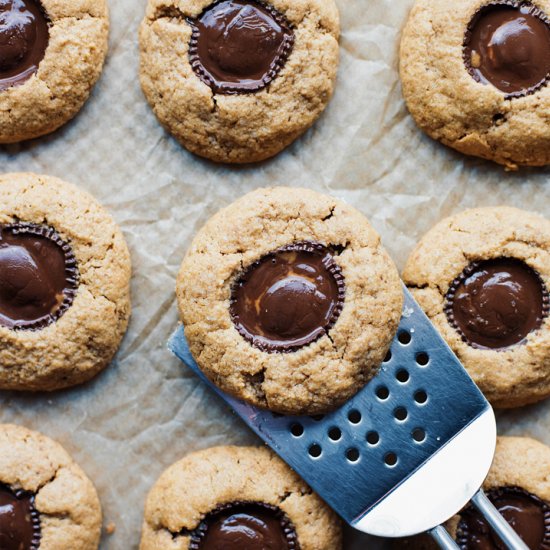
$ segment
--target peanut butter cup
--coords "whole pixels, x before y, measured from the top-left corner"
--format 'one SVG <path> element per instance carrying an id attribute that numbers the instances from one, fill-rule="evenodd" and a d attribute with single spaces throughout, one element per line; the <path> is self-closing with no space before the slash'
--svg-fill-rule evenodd
<path id="1" fill-rule="evenodd" d="M 40 516 L 34 505 L 34 495 L 21 490 L 13 490 L 9 487 L 5 485 L 0 485 L 0 548 L 3 550 L 39 550 L 41 535 Z"/>
<path id="2" fill-rule="evenodd" d="M 58 320 L 71 306 L 77 291 L 79 276 L 76 259 L 69 244 L 63 241 L 54 229 L 45 226 L 23 223 L 0 225 L 0 326 L 16 329 L 39 330 Z"/>
<path id="3" fill-rule="evenodd" d="M 189 23 L 192 27 L 192 34 L 189 46 L 190 63 L 195 72 L 215 93 L 232 94 L 255 92 L 267 86 L 276 76 L 286 62 L 294 44 L 294 33 L 284 16 L 270 5 L 250 0 L 222 0 L 211 5 L 196 19 L 188 19 Z"/>
<path id="4" fill-rule="evenodd" d="M 476 348 L 502 350 L 518 344 L 524 343 L 527 336 L 541 327 L 543 320 L 548 316 L 550 305 L 549 294 L 539 274 L 522 261 L 512 258 L 499 258 L 470 264 L 452 283 L 446 296 L 445 312 L 449 321 L 468 344 Z"/>
<path id="5" fill-rule="evenodd" d="M 318 243 L 304 242 L 284 247 L 268 254 L 250 266 L 241 277 L 233 289 L 230 305 L 231 317 L 239 333 L 253 345 L 264 352 L 292 352 L 313 342 L 328 332 L 335 323 L 342 311 L 345 294 L 345 282 L 340 268 L 335 262 L 330 249 Z"/>
<path id="6" fill-rule="evenodd" d="M 531 550 L 548 550 L 550 546 L 550 508 L 546 503 L 536 496 L 518 487 L 504 487 L 489 491 L 487 495 L 498 510 Z M 462 550 L 505 550 L 506 548 L 497 535 L 493 533 L 486 521 L 473 507 L 469 506 L 461 514 L 461 518 L 457 532 L 457 542 Z"/>
<path id="7" fill-rule="evenodd" d="M 49 39 L 48 21 L 40 2 L 33 0 L 0 0 L 0 91 L 10 87 L 22 84 L 35 74 L 45 54 Z"/>
<path id="8" fill-rule="evenodd" d="M 221 548 L 225 550 L 264 550 L 268 548 L 272 550 L 300 550 L 295 529 L 286 515 L 278 507 L 258 502 L 235 502 L 220 506 L 206 516 L 197 529 L 193 532 L 189 546 L 189 550 L 217 550 Z"/>
<path id="9" fill-rule="evenodd" d="M 530 3 L 514 0 L 503 0 L 490 3 L 479 10 L 475 15 L 469 25 L 464 39 L 464 59 L 468 70 L 474 79 L 484 84 L 491 84 L 511 98 L 531 94 L 547 83 L 550 73 L 550 21 L 544 12 Z"/>

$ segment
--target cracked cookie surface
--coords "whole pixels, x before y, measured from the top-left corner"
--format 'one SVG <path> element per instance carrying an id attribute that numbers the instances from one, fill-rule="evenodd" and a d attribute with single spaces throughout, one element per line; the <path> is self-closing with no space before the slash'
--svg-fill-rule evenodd
<path id="1" fill-rule="evenodd" d="M 39 62 L 38 69 L 28 80 L 4 89 L 0 88 L 0 143 L 12 143 L 38 137 L 54 131 L 74 117 L 87 99 L 101 72 L 107 50 L 109 20 L 106 0 L 41 0 L 40 5 L 45 13 L 48 24 L 49 39 L 43 59 Z"/>
<path id="2" fill-rule="evenodd" d="M 195 73 L 189 58 L 189 46 L 193 30 L 189 19 L 196 19 L 213 4 L 212 0 L 149 0 L 147 12 L 140 31 L 141 63 L 140 73 L 142 88 L 158 119 L 181 144 L 194 153 L 218 162 L 241 163 L 261 161 L 277 154 L 311 126 L 325 108 L 333 92 L 338 62 L 339 15 L 334 0 L 308 0 L 298 3 L 287 0 L 273 0 L 257 5 L 275 9 L 290 24 L 294 36 L 292 50 L 283 65 L 268 85 L 252 93 L 225 94 L 216 92 Z"/>
<path id="3" fill-rule="evenodd" d="M 510 207 L 489 207 L 469 210 L 443 220 L 431 229 L 421 240 L 408 259 L 403 274 L 404 282 L 491 403 L 497 407 L 513 407 L 535 402 L 550 395 L 550 315 L 543 313 L 539 327 L 530 331 L 523 340 L 499 349 L 472 346 L 453 324 L 446 309 L 448 294 L 453 283 L 471 264 L 503 258 L 521 262 L 537 274 L 545 288 L 544 294 L 550 289 L 550 221 L 537 214 Z M 494 312 L 512 326 L 522 314 L 509 310 L 503 302 Z M 485 328 L 473 325 L 477 330 L 487 334 L 491 331 L 491 317 L 484 318 L 482 313 L 480 322 L 487 324 Z M 485 290 L 477 289 L 482 297 Z M 516 284 L 504 281 L 505 285 Z M 511 294 L 502 294 L 505 298 Z"/>
<path id="4" fill-rule="evenodd" d="M 112 218 L 92 196 L 75 186 L 52 177 L 26 173 L 0 175 L 0 226 L 22 223 L 53 229 L 70 248 L 78 267 L 78 282 L 74 298 L 63 315 L 43 328 L 29 330 L 10 328 L 0 321 L 0 389 L 49 391 L 78 384 L 90 379 L 110 363 L 126 330 L 130 313 L 129 283 L 131 270 L 129 252 L 122 233 Z M 2 282 L 0 306 L 7 300 L 16 305 L 23 297 L 8 293 L 12 280 L 18 288 L 18 278 L 25 273 L 23 263 L 14 277 L 10 275 L 9 264 L 0 264 L 0 276 Z M 30 304 L 36 297 L 32 293 L 24 297 Z"/>
<path id="5" fill-rule="evenodd" d="M 211 448 L 191 454 L 168 468 L 159 478 L 147 497 L 140 550 L 187 550 L 196 531 L 207 515 L 222 505 L 238 502 L 262 503 L 279 509 L 290 521 L 295 531 L 300 550 L 338 550 L 342 548 L 342 538 L 340 520 L 316 494 L 285 464 L 267 448 L 229 446 Z"/>
<path id="6" fill-rule="evenodd" d="M 511 97 L 491 84 L 478 81 L 471 75 L 463 57 L 465 37 L 469 25 L 480 9 L 487 5 L 507 2 L 480 0 L 461 0 L 450 3 L 443 0 L 419 0 L 414 5 L 402 35 L 400 55 L 400 70 L 404 96 L 409 110 L 419 127 L 433 138 L 463 153 L 489 159 L 512 169 L 522 166 L 542 166 L 550 163 L 550 88 L 547 84 L 522 97 Z M 549 16 L 550 12 L 550 0 L 537 0 L 529 3 Z M 529 45 L 517 54 L 518 59 L 532 53 Z M 517 44 L 512 50 L 519 52 Z"/>
<path id="7" fill-rule="evenodd" d="M 14 491 L 23 491 L 34 496 L 34 508 L 39 512 L 40 528 L 40 550 L 97 550 L 99 543 L 102 519 L 100 503 L 93 484 L 82 470 L 59 444 L 39 433 L 20 426 L 5 424 L 0 426 L 0 484 Z"/>
<path id="8" fill-rule="evenodd" d="M 181 267 L 177 283 L 178 305 L 191 351 L 202 371 L 224 391 L 261 407 L 288 414 L 315 414 L 335 409 L 362 388 L 376 372 L 388 349 L 400 319 L 403 296 L 397 270 L 381 244 L 380 238 L 363 215 L 340 200 L 306 189 L 277 187 L 257 190 L 246 195 L 213 216 L 195 237 Z M 246 269 L 273 251 L 303 242 L 316 242 L 332 251 L 332 258 L 345 282 L 343 306 L 335 322 L 316 339 L 289 352 L 281 353 L 257 348 L 237 330 L 230 311 L 233 290 Z"/>

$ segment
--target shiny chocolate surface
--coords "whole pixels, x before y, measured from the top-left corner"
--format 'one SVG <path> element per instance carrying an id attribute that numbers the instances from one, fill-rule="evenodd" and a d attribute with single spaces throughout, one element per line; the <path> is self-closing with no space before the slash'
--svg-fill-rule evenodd
<path id="1" fill-rule="evenodd" d="M 49 33 L 48 22 L 41 4 L 34 0 L 0 0 L 0 91 L 25 83 L 38 69 L 40 63 L 44 57 L 49 41 Z"/>
<path id="2" fill-rule="evenodd" d="M 48 227 L 31 224 L 0 225 L 0 325 L 12 329 L 41 329 L 55 321 L 70 307 L 74 298 L 78 282 L 78 272 L 75 258 L 69 245 L 63 241 L 55 231 Z"/>
<path id="3" fill-rule="evenodd" d="M 537 497 L 520 488 L 514 487 L 507 487 L 488 491 L 488 497 L 498 510 L 531 550 L 545 550 L 549 549 L 550 519 L 550 511 L 547 505 Z M 497 535 L 493 533 L 486 521 L 473 507 L 468 507 L 462 514 L 457 533 L 457 542 L 462 550 L 506 550 L 506 546 L 502 542 Z"/>
<path id="4" fill-rule="evenodd" d="M 286 516 L 276 507 L 260 503 L 250 503 L 242 502 L 222 506 L 207 516 L 198 529 L 192 536 L 189 550 L 299 550 L 295 529 Z"/>
<path id="5" fill-rule="evenodd" d="M 231 300 L 230 311 L 234 324 L 241 335 L 262 351 L 274 352 L 281 351 L 292 351 L 309 344 L 328 332 L 337 320 L 343 306 L 345 287 L 342 274 L 329 249 L 316 243 L 299 243 L 271 252 L 248 268 L 234 287 Z"/>
<path id="6" fill-rule="evenodd" d="M 248 0 L 223 0 L 210 6 L 196 19 L 188 20 L 193 29 L 189 50 L 190 62 L 197 75 L 217 93 L 228 94 L 255 92 L 265 87 L 273 80 L 284 65 L 292 49 L 294 41 L 294 34 L 285 18 L 270 5 Z"/>
<path id="7" fill-rule="evenodd" d="M 510 2 L 490 4 L 481 9 L 471 22 L 465 38 L 464 53 L 466 65 L 471 75 L 477 80 L 485 84 L 491 84 L 510 97 L 525 95 L 533 92 L 546 83 L 550 73 L 550 23 L 546 15 L 538 8 L 530 3 Z"/>
<path id="8" fill-rule="evenodd" d="M 0 550 L 38 550 L 40 543 L 40 522 L 39 515 L 34 506 L 34 496 L 28 493 L 21 491 L 14 491 L 5 485 L 0 485 Z"/>
<path id="9" fill-rule="evenodd" d="M 539 275 L 524 262 L 511 258 L 500 258 L 492 260 L 472 263 L 452 284 L 446 298 L 446 311 L 449 321 L 460 333 L 467 343 L 475 347 L 494 349 L 504 349 L 522 343 L 530 333 L 540 328 L 549 310 L 549 299 L 547 290 Z"/>

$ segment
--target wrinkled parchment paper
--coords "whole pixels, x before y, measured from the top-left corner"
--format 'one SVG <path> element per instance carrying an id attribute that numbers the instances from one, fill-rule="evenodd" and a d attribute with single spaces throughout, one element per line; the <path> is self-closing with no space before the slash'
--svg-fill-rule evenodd
<path id="1" fill-rule="evenodd" d="M 550 170 L 505 173 L 500 167 L 483 161 L 467 159 L 431 141 L 417 129 L 404 107 L 397 71 L 398 39 L 413 0 L 339 0 L 342 26 L 341 59 L 337 89 L 330 106 L 311 131 L 275 159 L 254 167 L 226 168 L 201 160 L 185 151 L 158 125 L 139 88 L 137 30 L 145 9 L 146 0 L 111 0 L 110 50 L 104 73 L 87 105 L 74 121 L 50 137 L 19 145 L 0 148 L 1 171 L 32 171 L 58 176 L 89 190 L 111 211 L 125 233 L 133 257 L 133 317 L 116 362 L 92 382 L 78 388 L 49 395 L 0 394 L 0 421 L 24 424 L 62 442 L 97 485 L 104 511 L 104 524 L 115 523 L 115 534 L 102 536 L 102 550 L 130 550 L 138 548 L 144 500 L 149 489 L 162 470 L 187 453 L 212 445 L 256 443 L 257 439 L 166 350 L 166 343 L 177 322 L 174 288 L 178 267 L 193 234 L 216 210 L 256 187 L 278 184 L 310 187 L 336 196 L 358 207 L 373 223 L 400 269 L 417 239 L 439 219 L 467 207 L 506 204 L 534 210 L 550 217 Z M 550 445 L 550 401 L 518 411 L 500 414 L 500 433 L 532 435 Z M 366 548 L 367 539 L 349 531 L 345 550 Z"/>

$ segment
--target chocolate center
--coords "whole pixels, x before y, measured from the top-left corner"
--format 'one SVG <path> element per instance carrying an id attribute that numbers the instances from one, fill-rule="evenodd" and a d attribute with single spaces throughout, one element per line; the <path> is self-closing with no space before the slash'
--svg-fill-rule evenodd
<path id="1" fill-rule="evenodd" d="M 550 30 L 549 21 L 545 14 L 531 4 L 511 1 L 506 3 L 494 3 L 482 8 L 473 19 L 466 34 L 464 49 L 465 62 L 470 73 L 477 81 L 486 84 L 491 84 L 511 97 L 525 95 L 533 92 L 545 84 L 550 74 Z"/>
<path id="2" fill-rule="evenodd" d="M 52 228 L 31 224 L 0 225 L 0 325 L 12 329 L 40 329 L 57 320 L 71 305 L 75 295 L 78 283 L 78 273 L 74 256 L 68 244 L 64 242 Z"/>
<path id="3" fill-rule="evenodd" d="M 446 296 L 446 311 L 449 321 L 461 334 L 467 343 L 477 348 L 503 349 L 523 342 L 529 333 L 540 328 L 544 319 L 548 315 L 549 303 L 548 293 L 539 275 L 522 261 L 511 258 L 500 258 L 471 264 L 452 284 Z"/>
<path id="4" fill-rule="evenodd" d="M 41 5 L 36 0 L 0 0 L 0 91 L 12 86 L 22 84 L 32 76 L 36 71 L 45 54 L 49 38 L 48 23 Z"/>
<path id="5" fill-rule="evenodd" d="M 197 75 L 217 93 L 225 94 L 254 92 L 263 88 L 273 80 L 285 63 L 292 49 L 294 41 L 294 34 L 285 18 L 271 6 L 248 0 L 225 0 L 214 4 L 205 10 L 199 18 L 189 20 L 192 30 L 189 52 L 191 64 Z"/>
<path id="6" fill-rule="evenodd" d="M 339 267 L 326 247 L 316 243 L 298 243 L 270 253 L 254 264 L 246 271 L 233 289 L 230 308 L 231 317 L 237 329 L 245 338 L 262 351 L 273 352 L 293 351 L 316 340 L 328 332 L 339 316 L 343 305 L 345 289 L 344 280 Z"/>
<path id="7" fill-rule="evenodd" d="M 506 487 L 489 491 L 488 496 L 490 500 L 531 550 L 540 550 L 548 548 L 550 511 L 547 505 L 537 497 L 517 487 Z M 468 507 L 462 514 L 457 533 L 457 541 L 462 550 L 506 550 L 506 546 L 501 541 L 492 531 L 484 518 L 472 507 Z"/>
<path id="8" fill-rule="evenodd" d="M 220 508 L 207 516 L 197 531 L 193 534 L 190 545 L 190 550 L 299 550 L 295 531 L 293 526 L 283 513 L 276 507 L 258 503 L 234 503 Z"/>
<path id="9" fill-rule="evenodd" d="M 0 549 L 5 550 L 34 550 L 38 549 L 40 542 L 40 522 L 39 515 L 34 506 L 34 496 L 22 491 L 14 493 L 8 486 L 0 485 Z"/>

